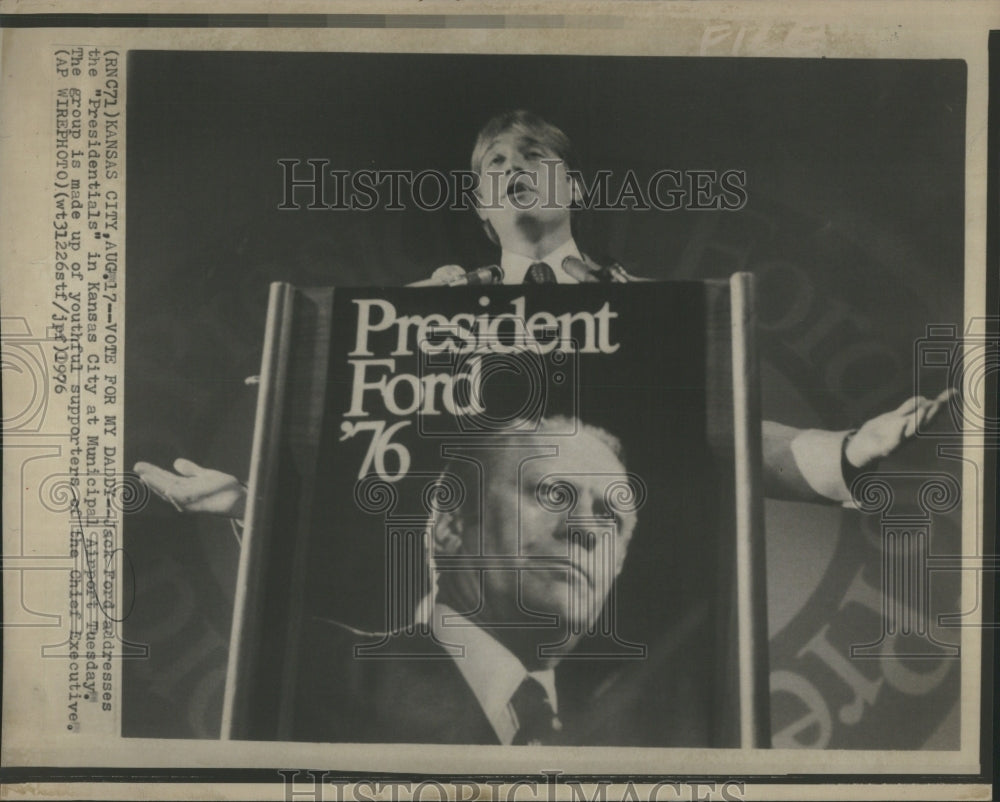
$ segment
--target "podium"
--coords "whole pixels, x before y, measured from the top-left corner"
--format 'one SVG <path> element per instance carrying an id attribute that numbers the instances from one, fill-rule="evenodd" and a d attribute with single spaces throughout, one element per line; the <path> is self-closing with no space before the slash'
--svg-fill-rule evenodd
<path id="1" fill-rule="evenodd" d="M 769 741 L 759 393 L 752 276 L 737 273 L 728 281 L 437 288 L 299 288 L 277 282 L 271 288 L 223 714 L 223 739 L 348 741 L 410 741 L 405 727 L 393 727 L 374 676 L 389 676 L 401 665 L 452 665 L 457 658 L 428 624 L 442 576 L 449 571 L 513 571 L 495 554 L 440 554 L 434 546 L 437 522 L 477 496 L 481 509 L 489 488 L 454 473 L 447 466 L 520 443 L 555 449 L 587 430 L 613 441 L 623 472 L 608 478 L 606 502 L 624 505 L 636 522 L 623 564 L 597 619 L 580 632 L 540 610 L 529 625 L 550 630 L 561 709 L 575 710 L 566 745 L 766 747 Z M 567 537 L 613 538 L 618 516 L 563 510 Z M 439 743 L 430 729 L 415 738 Z"/>

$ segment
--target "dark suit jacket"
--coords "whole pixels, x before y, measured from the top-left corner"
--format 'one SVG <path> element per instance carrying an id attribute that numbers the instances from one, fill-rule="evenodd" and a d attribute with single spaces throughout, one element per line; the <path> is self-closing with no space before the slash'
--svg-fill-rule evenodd
<path id="1" fill-rule="evenodd" d="M 377 641 L 357 635 L 331 621 L 313 621 L 302 653 L 297 690 L 292 739 L 321 742 L 382 742 L 460 744 L 498 744 L 497 736 L 451 656 L 425 636 L 393 637 L 384 651 L 403 656 L 374 655 L 362 660 L 354 655 L 355 646 Z"/>
<path id="2" fill-rule="evenodd" d="M 426 637 L 397 636 L 387 643 L 385 650 L 402 656 L 356 659 L 354 645 L 374 640 L 361 637 L 330 621 L 315 620 L 309 625 L 299 666 L 290 739 L 299 741 L 464 744 L 499 744 L 496 734 L 451 656 Z M 615 665 L 614 661 L 565 660 L 556 671 L 560 718 L 564 725 L 560 743 L 567 745 L 697 746 L 729 746 L 730 725 L 719 721 L 705 646 L 704 620 L 698 612 L 650 647 L 646 658 Z"/>

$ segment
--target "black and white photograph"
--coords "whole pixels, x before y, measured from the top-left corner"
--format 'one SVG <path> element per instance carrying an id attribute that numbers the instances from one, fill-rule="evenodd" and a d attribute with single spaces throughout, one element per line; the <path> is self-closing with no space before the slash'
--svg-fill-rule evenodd
<path id="1" fill-rule="evenodd" d="M 958 465 L 935 457 L 933 435 L 954 430 L 956 400 L 946 371 L 916 365 L 911 350 L 930 324 L 962 318 L 965 65 L 955 61 L 711 60 L 625 57 L 131 52 L 129 61 L 128 248 L 126 460 L 162 500 L 126 522 L 125 544 L 135 575 L 135 608 L 124 629 L 129 641 L 150 640 L 151 659 L 125 664 L 124 735 L 220 737 L 227 662 L 234 682 L 234 734 L 273 740 L 512 744 L 524 737 L 515 696 L 527 681 L 560 731 L 551 743 L 590 745 L 957 749 L 959 664 L 954 632 L 935 626 L 937 612 L 956 611 L 957 577 L 942 577 L 890 632 L 881 607 L 885 550 L 878 511 L 853 483 L 888 474 L 898 503 L 919 512 L 919 483 L 936 479 L 952 503 L 925 510 L 930 553 L 958 550 Z M 729 278 L 747 273 L 755 342 L 737 366 L 751 408 L 734 411 Z M 267 383 L 259 376 L 270 283 L 330 290 L 325 298 L 284 298 L 275 331 L 290 330 Z M 747 570 L 763 601 L 737 594 L 736 504 L 749 493 Z M 252 499 L 260 554 L 238 575 L 243 520 Z M 263 393 L 283 409 L 257 421 L 263 464 L 251 481 L 252 426 Z M 247 617 L 240 660 L 226 659 L 233 611 Z M 737 479 L 733 439 L 739 414 L 750 451 Z M 750 616 L 754 648 L 741 655 L 732 622 Z M 740 738 L 740 674 L 756 677 L 743 704 L 751 726 Z M 603 502 L 619 477 L 632 508 Z M 607 643 L 573 645 L 573 626 Z M 706 292 L 721 282 L 722 324 Z M 602 554 L 603 529 L 619 553 Z M 424 504 L 437 487 L 444 505 Z"/>

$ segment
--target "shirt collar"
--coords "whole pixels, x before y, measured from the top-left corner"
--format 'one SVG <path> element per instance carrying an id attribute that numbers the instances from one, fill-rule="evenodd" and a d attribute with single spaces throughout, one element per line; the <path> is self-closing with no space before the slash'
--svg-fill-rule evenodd
<path id="1" fill-rule="evenodd" d="M 546 691 L 554 712 L 558 712 L 554 670 L 550 669 L 530 672 L 506 647 L 474 623 L 445 604 L 437 603 L 434 608 L 433 627 L 435 634 L 441 642 L 462 647 L 463 653 L 454 657 L 457 667 L 474 694 L 488 720 L 496 733 L 501 744 L 509 746 L 517 732 L 516 717 L 510 707 L 510 699 L 526 676 L 534 677 Z"/>
<path id="2" fill-rule="evenodd" d="M 503 284 L 522 284 L 529 267 L 536 262 L 544 262 L 550 266 L 554 272 L 558 283 L 567 284 L 575 284 L 579 282 L 562 268 L 562 262 L 568 256 L 573 256 L 578 259 L 582 258 L 574 239 L 570 238 L 560 246 L 540 259 L 535 259 L 509 251 L 504 251 L 501 256 L 501 267 L 504 272 Z"/>

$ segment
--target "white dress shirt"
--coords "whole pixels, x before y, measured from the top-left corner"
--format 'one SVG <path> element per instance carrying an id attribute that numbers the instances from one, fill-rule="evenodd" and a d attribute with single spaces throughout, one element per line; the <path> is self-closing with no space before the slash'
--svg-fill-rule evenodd
<path id="1" fill-rule="evenodd" d="M 557 282 L 561 284 L 578 284 L 578 280 L 566 272 L 562 267 L 563 260 L 568 256 L 572 256 L 582 261 L 581 254 L 574 240 L 570 238 L 560 246 L 542 258 L 536 259 L 506 250 L 501 254 L 501 267 L 504 272 L 503 284 L 518 284 L 523 283 L 525 275 L 532 264 L 543 262 L 549 265 L 555 274 Z"/>
<path id="2" fill-rule="evenodd" d="M 529 672 L 517 657 L 498 641 L 474 623 L 445 604 L 435 603 L 432 624 L 436 636 L 442 643 L 461 646 L 464 653 L 453 657 L 460 672 L 474 694 L 502 745 L 510 745 L 520 726 L 510 704 L 510 699 L 525 677 L 530 675 L 542 685 L 554 712 L 558 713 L 554 671 L 550 669 Z"/>

